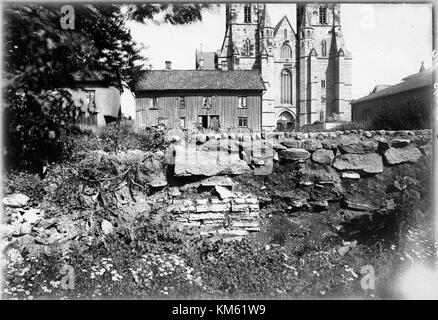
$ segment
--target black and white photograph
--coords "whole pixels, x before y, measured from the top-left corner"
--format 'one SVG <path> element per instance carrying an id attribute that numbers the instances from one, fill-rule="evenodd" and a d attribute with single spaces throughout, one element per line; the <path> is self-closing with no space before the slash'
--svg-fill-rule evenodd
<path id="1" fill-rule="evenodd" d="M 2 1 L 1 6 L 2 67 L 1 82 L 2 152 L 1 177 L 0 300 L 172 300 L 161 316 L 200 318 L 267 314 L 273 310 L 264 300 L 412 300 L 438 300 L 438 224 L 436 206 L 436 97 L 435 4 L 431 2 L 231 2 L 208 2 L 86 1 Z M 226 300 L 213 309 L 195 305 L 202 300 Z"/>

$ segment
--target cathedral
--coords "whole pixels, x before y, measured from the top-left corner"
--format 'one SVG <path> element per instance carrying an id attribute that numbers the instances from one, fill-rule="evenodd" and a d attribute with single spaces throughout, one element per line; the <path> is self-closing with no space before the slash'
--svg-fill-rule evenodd
<path id="1" fill-rule="evenodd" d="M 262 98 L 261 126 L 263 130 L 293 130 L 307 124 L 330 121 L 351 121 L 351 69 L 352 57 L 345 44 L 340 25 L 340 4 L 297 4 L 297 25 L 295 31 L 286 14 L 275 26 L 271 21 L 266 4 L 226 4 L 226 29 L 222 47 L 215 54 L 215 63 L 208 63 L 218 70 L 257 70 L 262 78 L 266 89 Z M 204 63 L 202 53 L 196 52 L 197 69 L 203 69 Z"/>

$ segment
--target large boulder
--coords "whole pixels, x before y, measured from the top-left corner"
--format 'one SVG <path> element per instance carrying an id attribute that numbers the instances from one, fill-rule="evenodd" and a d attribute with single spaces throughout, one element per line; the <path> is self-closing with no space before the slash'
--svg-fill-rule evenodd
<path id="1" fill-rule="evenodd" d="M 238 175 L 246 172 L 250 170 L 246 162 L 240 159 L 238 154 L 225 152 L 226 151 L 210 151 L 198 150 L 194 147 L 174 146 L 174 152 L 175 156 L 174 163 L 175 164 L 174 175 L 178 177 L 189 176 L 203 176 L 226 175 Z"/>
<path id="2" fill-rule="evenodd" d="M 318 149 L 312 153 L 312 160 L 315 162 L 328 165 L 331 165 L 334 159 L 334 154 L 332 150 L 322 149 Z"/>
<path id="3" fill-rule="evenodd" d="M 397 164 L 406 162 L 410 162 L 415 163 L 420 158 L 422 154 L 418 148 L 411 146 L 407 146 L 409 147 L 399 148 L 389 148 L 384 154 L 386 161 L 390 164 Z"/>
<path id="4" fill-rule="evenodd" d="M 308 151 L 314 151 L 323 147 L 320 141 L 314 140 L 307 140 L 302 143 L 302 148 Z"/>
<path id="5" fill-rule="evenodd" d="M 288 148 L 301 148 L 301 146 L 302 142 L 299 140 L 291 139 L 287 139 L 283 141 L 282 140 L 281 145 L 282 145 Z"/>
<path id="6" fill-rule="evenodd" d="M 278 153 L 280 159 L 290 161 L 297 161 L 309 159 L 311 154 L 306 150 L 305 149 L 297 148 L 289 148 L 285 150 L 280 150 Z"/>
<path id="7" fill-rule="evenodd" d="M 23 194 L 17 193 L 16 194 L 12 194 L 5 197 L 4 197 L 2 201 L 4 206 L 13 207 L 21 207 L 25 206 L 30 199 L 29 197 Z"/>
<path id="8" fill-rule="evenodd" d="M 376 151 L 379 143 L 373 140 L 362 140 L 355 138 L 344 138 L 339 141 L 338 147 L 342 153 L 349 154 L 362 154 Z"/>
<path id="9" fill-rule="evenodd" d="M 379 154 L 375 153 L 369 153 L 365 154 L 345 154 L 338 157 L 334 160 L 333 167 L 340 171 L 355 171 L 361 173 L 378 173 L 383 172 L 383 163 L 382 158 Z"/>

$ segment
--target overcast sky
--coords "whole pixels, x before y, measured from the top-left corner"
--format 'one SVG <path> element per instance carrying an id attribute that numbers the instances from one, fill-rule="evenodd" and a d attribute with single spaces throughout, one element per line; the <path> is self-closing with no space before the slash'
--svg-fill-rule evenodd
<path id="1" fill-rule="evenodd" d="M 341 26 L 348 50 L 352 51 L 353 59 L 352 90 L 352 98 L 356 99 L 368 94 L 376 84 L 394 84 L 400 82 L 401 78 L 418 71 L 423 60 L 427 69 L 432 63 L 432 8 L 430 4 L 341 4 Z M 147 48 L 143 52 L 154 69 L 163 69 L 165 60 L 172 60 L 172 69 L 195 69 L 195 50 L 200 48 L 202 43 L 203 51 L 215 51 L 221 47 L 225 31 L 225 4 L 211 11 L 205 11 L 201 22 L 193 24 L 176 26 L 150 23 L 144 24 L 132 22 L 128 23 L 134 40 Z M 286 14 L 295 30 L 296 28 L 296 13 L 294 4 L 267 4 L 271 20 L 274 25 Z M 122 112 L 128 115 L 135 116 L 134 100 L 131 93 L 125 92 L 122 96 Z"/>

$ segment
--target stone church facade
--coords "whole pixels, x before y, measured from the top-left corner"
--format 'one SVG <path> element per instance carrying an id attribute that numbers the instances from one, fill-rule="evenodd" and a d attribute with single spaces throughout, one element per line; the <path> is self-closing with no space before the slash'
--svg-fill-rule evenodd
<path id="1" fill-rule="evenodd" d="M 286 15 L 275 25 L 271 22 L 266 4 L 226 4 L 226 28 L 224 40 L 221 48 L 217 53 L 216 68 L 222 70 L 259 70 L 266 88 L 262 101 L 262 130 L 272 130 L 278 128 L 282 130 L 289 130 L 320 121 L 337 120 L 351 121 L 351 69 L 352 57 L 345 45 L 340 23 L 340 4 L 297 4 L 297 25 L 295 31 Z"/>

